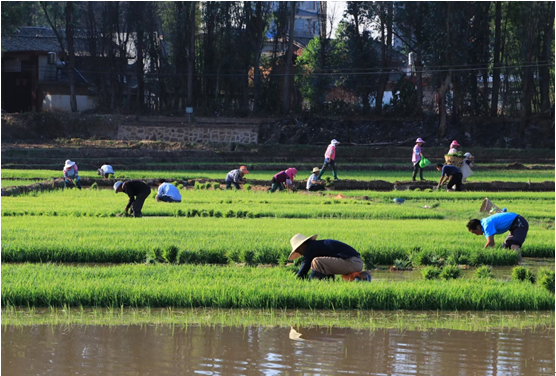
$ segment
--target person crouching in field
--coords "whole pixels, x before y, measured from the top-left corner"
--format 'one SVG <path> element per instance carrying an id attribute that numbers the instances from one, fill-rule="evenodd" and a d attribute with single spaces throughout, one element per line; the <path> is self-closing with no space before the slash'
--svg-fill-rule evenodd
<path id="1" fill-rule="evenodd" d="M 462 185 L 462 180 L 463 176 L 461 170 L 455 166 L 451 165 L 447 165 L 437 164 L 436 169 L 442 173 L 441 177 L 437 186 L 438 190 L 442 184 L 446 181 L 448 181 L 446 189 L 450 191 L 455 185 L 456 191 L 461 191 Z"/>
<path id="2" fill-rule="evenodd" d="M 276 174 L 275 174 L 271 181 L 272 185 L 268 192 L 271 193 L 275 192 L 277 189 L 280 191 L 286 188 L 293 188 L 293 181 L 297 173 L 297 168 L 289 168 Z"/>
<path id="3" fill-rule="evenodd" d="M 235 189 L 239 190 L 240 188 L 239 183 L 242 182 L 246 182 L 244 175 L 249 173 L 246 166 L 242 166 L 238 169 L 235 169 L 229 172 L 226 177 L 226 186 L 225 190 L 227 190 L 233 184 L 235 188 Z"/>
<path id="4" fill-rule="evenodd" d="M 307 191 L 321 191 L 325 189 L 324 185 L 318 182 L 318 174 L 321 170 L 317 167 L 314 167 L 310 176 L 307 180 L 307 182 L 306 187 Z"/>
<path id="5" fill-rule="evenodd" d="M 69 159 L 65 161 L 65 165 L 63 170 L 64 180 L 64 188 L 73 188 L 74 186 L 81 190 L 81 185 L 80 178 L 78 174 L 78 168 L 75 162 L 74 163 Z"/>
<path id="6" fill-rule="evenodd" d="M 146 199 L 151 193 L 151 188 L 145 183 L 139 180 L 130 180 L 132 181 L 123 182 L 119 181 L 114 184 L 115 193 L 122 192 L 126 193 L 129 197 L 129 201 L 124 210 L 127 215 L 130 209 L 132 210 L 131 214 L 135 217 L 142 217 L 142 208 Z"/>
<path id="7" fill-rule="evenodd" d="M 107 178 L 108 178 L 111 174 L 113 178 L 115 173 L 111 165 L 105 164 L 104 163 L 97 171 L 97 175 L 104 176 L 102 177 Z"/>
<path id="8" fill-rule="evenodd" d="M 155 199 L 157 202 L 161 202 L 180 203 L 182 198 L 180 193 L 177 187 L 170 183 L 166 183 L 164 179 L 159 179 L 159 187 Z"/>
<path id="9" fill-rule="evenodd" d="M 334 274 L 339 274 L 369 281 L 372 280 L 368 271 L 363 272 L 363 263 L 358 252 L 350 246 L 339 241 L 330 239 L 322 240 L 316 240 L 319 235 L 316 234 L 308 238 L 302 234 L 296 234 L 291 238 L 290 243 L 293 248 L 287 260 L 294 260 L 303 256 L 303 262 L 297 274 L 297 278 L 306 279 L 310 269 L 311 270 L 310 279 L 334 279 Z"/>
<path id="10" fill-rule="evenodd" d="M 481 220 L 477 219 L 473 219 L 468 222 L 467 227 L 470 232 L 476 235 L 484 235 L 487 240 L 484 248 L 495 246 L 494 235 L 502 234 L 509 230 L 509 234 L 502 245 L 502 248 L 509 248 L 517 251 L 519 259 L 519 264 L 521 264 L 522 258 L 520 249 L 526 238 L 529 226 L 527 221 L 522 216 L 515 213 L 507 212 L 509 213 L 498 213 L 485 218 Z"/>

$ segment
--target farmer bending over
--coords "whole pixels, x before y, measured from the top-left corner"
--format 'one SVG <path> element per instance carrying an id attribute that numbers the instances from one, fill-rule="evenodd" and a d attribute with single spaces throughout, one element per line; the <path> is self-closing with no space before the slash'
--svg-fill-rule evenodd
<path id="1" fill-rule="evenodd" d="M 172 184 L 168 183 L 163 179 L 159 179 L 159 186 L 157 194 L 155 198 L 157 202 L 173 202 L 177 203 L 181 202 L 181 195 L 177 187 Z"/>
<path id="2" fill-rule="evenodd" d="M 109 177 L 111 174 L 113 178 L 115 173 L 111 165 L 105 164 L 104 164 L 97 170 L 97 174 L 104 177 L 105 178 L 109 178 Z"/>
<path id="3" fill-rule="evenodd" d="M 130 180 L 132 181 L 123 182 L 119 181 L 114 184 L 114 189 L 116 194 L 119 192 L 125 192 L 129 197 L 128 203 L 125 208 L 125 213 L 128 214 L 128 211 L 131 207 L 134 217 L 142 217 L 142 208 L 146 199 L 150 195 L 151 191 L 149 186 L 143 182 L 139 180 Z"/>
<path id="4" fill-rule="evenodd" d="M 437 164 L 436 167 L 437 170 L 442 172 L 441 177 L 437 186 L 438 190 L 442 184 L 446 181 L 448 181 L 447 188 L 446 186 L 447 192 L 451 190 L 454 185 L 457 191 L 461 191 L 462 185 L 462 178 L 463 176 L 461 170 L 455 166 L 451 165 L 447 165 Z"/>
<path id="5" fill-rule="evenodd" d="M 522 257 L 520 249 L 527 235 L 529 226 L 527 221 L 521 216 L 515 213 L 507 212 L 509 213 L 499 213 L 485 218 L 481 220 L 477 219 L 473 219 L 468 222 L 467 227 L 470 232 L 476 235 L 483 235 L 486 237 L 487 241 L 484 248 L 490 247 L 494 247 L 495 243 L 494 239 L 494 235 L 502 234 L 509 230 L 509 234 L 502 245 L 503 248 L 510 248 L 517 251 L 519 258 L 519 264 L 521 264 Z"/>
<path id="6" fill-rule="evenodd" d="M 238 169 L 235 169 L 229 172 L 226 177 L 226 186 L 225 190 L 227 190 L 233 184 L 236 189 L 239 190 L 240 188 L 239 182 L 245 182 L 246 180 L 244 177 L 245 174 L 249 174 L 249 173 L 246 166 L 242 166 Z"/>
<path id="7" fill-rule="evenodd" d="M 307 237 L 301 234 L 297 234 L 290 239 L 291 247 L 293 248 L 287 260 L 294 260 L 300 257 L 304 257 L 303 262 L 297 274 L 297 278 L 303 279 L 307 278 L 307 274 L 311 269 L 310 279 L 322 279 L 327 278 L 334 279 L 335 274 L 347 275 L 358 274 L 364 274 L 359 278 L 370 281 L 370 274 L 366 271 L 362 273 L 363 263 L 358 252 L 353 248 L 346 244 L 336 240 L 329 239 L 317 241 L 316 239 L 318 235 Z"/>
<path id="8" fill-rule="evenodd" d="M 78 174 L 78 168 L 75 162 L 74 163 L 69 159 L 65 161 L 65 165 L 63 170 L 64 180 L 64 188 L 73 188 L 74 186 L 81 190 L 81 185 L 80 178 Z"/>

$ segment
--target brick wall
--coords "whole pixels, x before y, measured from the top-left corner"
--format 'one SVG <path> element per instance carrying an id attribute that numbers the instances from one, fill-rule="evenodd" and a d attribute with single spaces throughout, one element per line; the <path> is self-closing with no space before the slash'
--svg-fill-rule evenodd
<path id="1" fill-rule="evenodd" d="M 119 125 L 117 138 L 121 140 L 144 140 L 174 142 L 201 143 L 237 143 L 246 144 L 258 142 L 259 125 L 261 120 L 212 119 L 206 120 L 200 119 L 195 121 L 190 124 L 185 120 L 173 118 L 147 118 L 139 119 L 132 123 Z"/>

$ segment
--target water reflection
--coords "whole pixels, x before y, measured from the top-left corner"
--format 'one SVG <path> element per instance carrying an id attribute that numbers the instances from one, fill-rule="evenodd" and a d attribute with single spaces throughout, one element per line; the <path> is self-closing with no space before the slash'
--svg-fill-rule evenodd
<path id="1" fill-rule="evenodd" d="M 3 326 L 2 331 L 2 376 L 40 375 L 193 375 L 338 375 L 342 374 L 369 375 L 554 375 L 554 331 L 540 332 L 529 331 L 479 332 L 438 330 L 424 331 L 400 331 L 391 329 L 361 330 L 331 328 L 277 327 L 212 327 L 143 326 L 134 325 L 113 327 L 99 326 Z"/>

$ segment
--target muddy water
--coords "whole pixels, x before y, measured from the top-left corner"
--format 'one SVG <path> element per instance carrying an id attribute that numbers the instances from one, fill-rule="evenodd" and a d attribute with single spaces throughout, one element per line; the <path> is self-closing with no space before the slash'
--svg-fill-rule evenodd
<path id="1" fill-rule="evenodd" d="M 386 329 L 366 330 L 323 328 L 260 327 L 138 326 L 108 326 L 2 326 L 1 369 L 2 376 L 40 375 L 185 375 L 193 374 L 212 375 L 410 375 L 554 375 L 554 355 L 555 338 L 553 330 L 543 332 L 521 331 L 477 332 L 446 330 L 416 331 L 403 331 Z"/>

